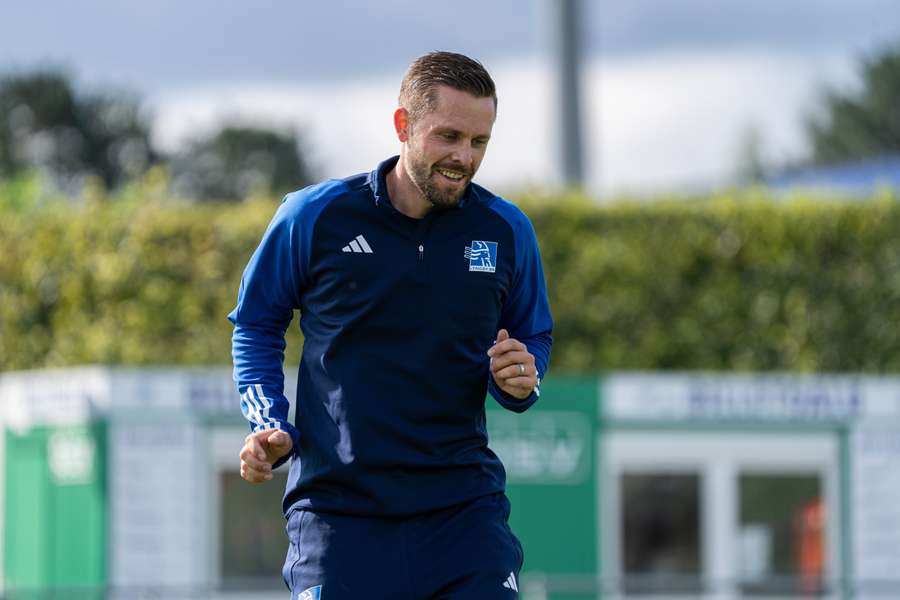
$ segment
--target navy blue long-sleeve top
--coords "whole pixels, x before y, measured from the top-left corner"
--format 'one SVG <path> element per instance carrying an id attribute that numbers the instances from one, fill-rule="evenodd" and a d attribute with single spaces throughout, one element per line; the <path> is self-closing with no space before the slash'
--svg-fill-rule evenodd
<path id="1" fill-rule="evenodd" d="M 464 502 L 505 488 L 505 472 L 499 459 L 488 447 L 484 402 L 487 391 L 504 407 L 517 413 L 528 409 L 540 395 L 539 385 L 527 399 L 519 400 L 498 389 L 490 373 L 487 353 L 501 327 L 526 345 L 535 358 L 539 379 L 545 375 L 549 360 L 552 323 L 537 242 L 530 221 L 517 207 L 473 183 L 468 186 L 456 208 L 432 211 L 420 220 L 397 212 L 388 197 L 385 176 L 398 161 L 393 156 L 370 173 L 324 182 L 288 195 L 273 218 L 243 274 L 236 308 L 232 311 L 234 376 L 241 398 L 242 410 L 253 430 L 282 429 L 294 440 L 283 508 L 377 516 L 418 514 Z M 298 377 L 295 423 L 288 422 L 288 403 L 283 390 L 284 334 L 297 308 L 304 342 Z"/>

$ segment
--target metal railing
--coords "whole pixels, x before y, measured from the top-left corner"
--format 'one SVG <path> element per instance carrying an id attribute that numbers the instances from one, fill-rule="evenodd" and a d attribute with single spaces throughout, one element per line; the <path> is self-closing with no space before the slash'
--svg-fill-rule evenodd
<path id="1" fill-rule="evenodd" d="M 771 577 L 762 582 L 712 581 L 689 576 L 667 577 L 630 577 L 617 579 L 587 575 L 553 575 L 530 572 L 522 575 L 519 587 L 521 600 L 729 600 L 736 599 L 795 600 L 900 600 L 900 579 L 876 581 L 809 580 L 797 577 Z M 266 578 L 223 587 L 203 586 L 64 587 L 42 588 L 9 588 L 0 592 L 0 600 L 287 600 L 288 592 L 278 579 Z"/>
<path id="2" fill-rule="evenodd" d="M 547 575 L 532 572 L 523 575 L 519 586 L 522 600 L 619 600 L 628 599 L 653 600 L 722 600 L 745 599 L 786 600 L 900 600 L 900 573 L 897 579 L 856 581 L 788 576 L 771 576 L 760 581 L 712 580 L 689 576 L 635 576 L 622 578 L 596 577 L 589 575 Z"/>

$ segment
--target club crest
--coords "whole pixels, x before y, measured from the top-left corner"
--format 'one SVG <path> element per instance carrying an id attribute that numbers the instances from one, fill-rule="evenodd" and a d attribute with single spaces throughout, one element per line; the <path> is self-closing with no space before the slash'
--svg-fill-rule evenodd
<path id="1" fill-rule="evenodd" d="M 465 247 L 464 257 L 469 260 L 469 271 L 494 273 L 496 270 L 498 251 L 498 242 L 473 240 L 469 246 Z"/>
<path id="2" fill-rule="evenodd" d="M 318 585 L 313 587 L 312 587 L 305 590 L 298 595 L 297 600 L 321 600 L 322 585 Z"/>

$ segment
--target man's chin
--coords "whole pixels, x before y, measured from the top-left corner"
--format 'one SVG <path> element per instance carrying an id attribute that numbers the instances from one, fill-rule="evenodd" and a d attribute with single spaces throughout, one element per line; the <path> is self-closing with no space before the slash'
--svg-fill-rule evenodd
<path id="1" fill-rule="evenodd" d="M 434 191 L 426 196 L 433 206 L 439 208 L 453 208 L 459 205 L 464 189 L 454 194 L 440 193 L 435 193 Z"/>

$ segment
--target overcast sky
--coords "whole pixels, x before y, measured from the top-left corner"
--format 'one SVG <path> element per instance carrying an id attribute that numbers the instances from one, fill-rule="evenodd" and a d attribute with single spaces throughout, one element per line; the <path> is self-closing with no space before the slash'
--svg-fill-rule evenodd
<path id="1" fill-rule="evenodd" d="M 207 0 L 136 2 L 109 0 L 0 2 L 0 71 L 55 65 L 68 69 L 83 89 L 125 88 L 141 95 L 154 116 L 156 142 L 169 149 L 227 118 L 299 128 L 321 176 L 342 176 L 368 169 L 397 148 L 390 121 L 402 72 L 415 56 L 437 48 L 463 52 L 481 60 L 497 79 L 500 107 L 492 142 L 478 179 L 500 191 L 556 182 L 551 10 L 551 0 L 457 0 L 451 4 L 408 0 L 303 2 L 280 0 L 246 3 Z M 852 90 L 860 58 L 900 41 L 900 11 L 895 0 L 596 0 L 583 0 L 584 67 L 582 80 L 589 187 L 596 192 L 679 190 L 727 182 L 735 171 L 742 139 L 755 127 L 771 160 L 785 160 L 803 153 L 802 117 L 811 111 L 823 85 Z"/>

